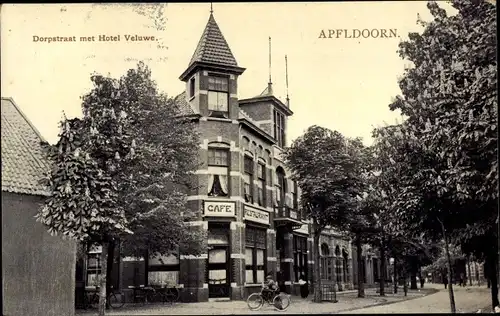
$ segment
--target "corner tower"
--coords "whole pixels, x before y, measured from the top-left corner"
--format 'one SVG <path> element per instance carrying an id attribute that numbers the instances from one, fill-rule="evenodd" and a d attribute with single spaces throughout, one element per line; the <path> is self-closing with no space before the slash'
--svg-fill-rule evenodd
<path id="1" fill-rule="evenodd" d="M 212 11 L 206 26 L 189 64 L 187 68 L 179 78 L 186 83 L 186 101 L 189 102 L 194 111 L 205 117 L 212 117 L 225 118 L 233 120 L 238 119 L 239 111 L 237 96 L 237 82 L 238 76 L 242 74 L 245 69 L 238 66 L 237 62 L 214 17 Z"/>

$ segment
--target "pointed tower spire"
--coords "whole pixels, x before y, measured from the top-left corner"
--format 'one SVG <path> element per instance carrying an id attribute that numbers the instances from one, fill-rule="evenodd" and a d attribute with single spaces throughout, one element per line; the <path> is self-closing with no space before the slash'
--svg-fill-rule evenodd
<path id="1" fill-rule="evenodd" d="M 285 65 L 286 85 L 286 103 L 287 107 L 290 107 L 289 95 L 288 90 L 288 72 L 287 59 L 287 55 L 285 55 Z"/>
<path id="2" fill-rule="evenodd" d="M 237 62 L 213 15 L 213 5 L 211 2 L 210 9 L 210 15 L 207 24 L 197 45 L 187 69 L 179 78 L 184 81 L 197 67 L 209 67 L 221 69 L 225 71 L 230 71 L 235 74 L 239 75 L 244 72 L 245 69 L 238 66 Z"/>
<path id="3" fill-rule="evenodd" d="M 210 14 L 213 15 L 213 4 L 211 1 L 210 6 Z"/>
<path id="4" fill-rule="evenodd" d="M 200 62 L 208 62 L 228 66 L 237 66 L 237 62 L 214 17 L 212 7 L 211 8 L 211 13 L 207 24 L 191 60 L 190 65 L 197 61 Z"/>

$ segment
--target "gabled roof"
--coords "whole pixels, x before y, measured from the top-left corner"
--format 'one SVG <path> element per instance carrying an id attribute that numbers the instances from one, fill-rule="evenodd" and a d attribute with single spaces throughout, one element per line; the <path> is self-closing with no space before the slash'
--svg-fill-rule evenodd
<path id="1" fill-rule="evenodd" d="M 41 144 L 44 139 L 15 103 L 12 98 L 5 98 L 1 97 L 1 133 L 2 191 L 24 194 L 37 195 L 49 195 L 48 189 L 38 182 L 49 169 L 49 163 L 44 154 Z"/>
<path id="2" fill-rule="evenodd" d="M 196 62 L 204 62 L 227 66 L 238 67 L 237 62 L 230 48 L 214 18 L 211 12 L 208 22 L 191 59 L 189 66 Z"/>

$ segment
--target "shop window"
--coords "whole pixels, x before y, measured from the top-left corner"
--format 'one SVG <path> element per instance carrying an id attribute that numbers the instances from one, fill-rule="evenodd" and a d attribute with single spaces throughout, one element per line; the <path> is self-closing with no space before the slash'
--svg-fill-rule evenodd
<path id="1" fill-rule="evenodd" d="M 90 248 L 87 254 L 86 283 L 87 286 L 99 286 L 99 280 L 101 273 L 102 269 L 101 260 L 101 256 L 102 248 L 99 246 L 95 246 Z"/>
<path id="2" fill-rule="evenodd" d="M 245 233 L 245 249 L 246 283 L 250 284 L 261 283 L 265 280 L 266 266 L 266 230 L 247 226 Z"/>
<path id="3" fill-rule="evenodd" d="M 229 195 L 228 186 L 229 162 L 229 151 L 225 149 L 219 149 L 209 148 L 208 153 L 208 196 L 215 196 L 224 197 Z"/>
<path id="4" fill-rule="evenodd" d="M 178 256 L 174 255 L 167 256 L 153 257 L 149 259 L 148 276 L 148 285 L 152 286 L 167 287 L 171 287 L 179 283 L 179 271 L 180 269 Z"/>

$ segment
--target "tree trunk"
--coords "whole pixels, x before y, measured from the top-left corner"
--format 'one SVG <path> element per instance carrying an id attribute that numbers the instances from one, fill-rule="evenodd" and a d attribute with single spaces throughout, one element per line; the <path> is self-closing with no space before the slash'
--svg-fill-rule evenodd
<path id="1" fill-rule="evenodd" d="M 320 263 L 319 242 L 321 230 L 317 226 L 317 224 L 313 223 L 313 234 L 314 234 L 313 238 L 314 242 L 313 248 L 314 262 L 315 260 L 314 269 L 314 302 L 320 303 L 322 301 L 321 294 L 321 284 Z"/>
<path id="2" fill-rule="evenodd" d="M 145 271 L 144 276 L 145 274 L 145 278 L 144 282 L 145 286 L 149 286 L 149 262 L 150 254 L 148 249 L 145 250 L 144 259 L 145 267 Z"/>
<path id="3" fill-rule="evenodd" d="M 109 242 L 108 247 L 108 258 L 106 268 L 106 293 L 111 293 L 111 288 L 113 285 L 113 277 L 112 275 L 114 263 L 115 246 L 115 242 L 113 240 Z"/>
<path id="4" fill-rule="evenodd" d="M 418 289 L 416 277 L 417 277 L 418 267 L 417 258 L 413 257 L 410 260 L 410 269 L 411 267 L 410 276 L 410 289 L 414 290 Z"/>
<path id="5" fill-rule="evenodd" d="M 470 254 L 467 258 L 468 275 L 469 279 L 469 285 L 472 286 L 472 276 L 471 272 L 470 259 Z"/>
<path id="6" fill-rule="evenodd" d="M 407 269 L 404 265 L 403 268 L 403 276 L 404 282 L 403 286 L 404 294 L 405 298 L 407 296 L 408 288 L 408 276 Z"/>
<path id="7" fill-rule="evenodd" d="M 393 270 L 394 286 L 394 294 L 397 294 L 398 290 L 398 281 L 397 264 L 397 258 L 398 257 L 394 256 Z"/>
<path id="8" fill-rule="evenodd" d="M 445 242 L 445 249 L 447 261 L 448 285 L 450 304 L 451 313 L 454 314 L 456 313 L 456 309 L 453 290 L 453 276 L 452 271 L 451 258 L 449 250 L 449 246 L 445 228 L 443 223 L 439 220 L 441 224 L 443 237 Z"/>
<path id="9" fill-rule="evenodd" d="M 358 296 L 359 298 L 363 298 L 365 297 L 364 286 L 364 273 L 362 263 L 362 251 L 361 238 L 360 233 L 356 234 L 356 238 L 355 243 L 356 243 L 357 261 L 357 272 L 358 276 L 357 280 L 358 286 Z"/>
<path id="10" fill-rule="evenodd" d="M 493 309 L 497 306 L 499 305 L 498 294 L 498 288 L 497 275 L 496 271 L 497 267 L 496 261 L 497 257 L 495 253 L 491 253 L 485 258 L 488 262 L 488 271 L 489 275 L 488 276 L 488 280 L 491 286 L 491 293 L 492 305 Z"/>
<path id="11" fill-rule="evenodd" d="M 385 289 L 386 269 L 386 260 L 385 243 L 383 238 L 381 242 L 380 253 L 380 262 L 381 260 L 380 267 L 381 272 L 380 275 L 380 283 L 379 281 L 380 287 L 380 296 L 385 296 Z"/>
<path id="12" fill-rule="evenodd" d="M 106 289 L 107 269 L 101 269 L 101 274 L 99 278 L 100 290 L 99 295 L 98 314 L 99 316 L 103 316 L 105 315 L 106 303 Z M 106 241 L 102 242 L 101 263 L 101 267 L 107 267 L 108 261 L 108 243 L 109 242 Z"/>

